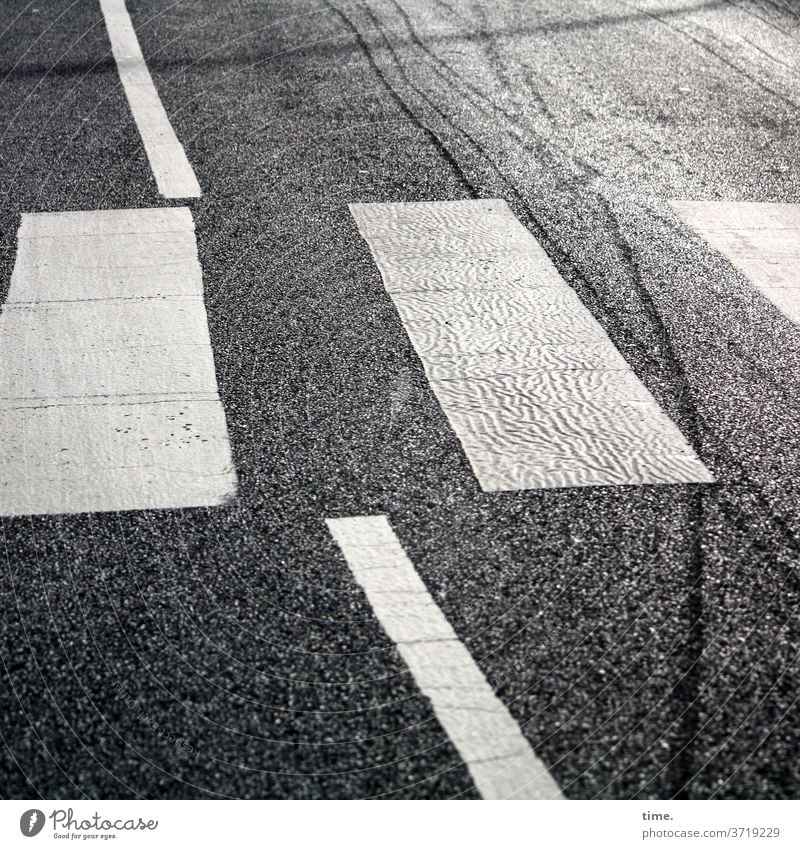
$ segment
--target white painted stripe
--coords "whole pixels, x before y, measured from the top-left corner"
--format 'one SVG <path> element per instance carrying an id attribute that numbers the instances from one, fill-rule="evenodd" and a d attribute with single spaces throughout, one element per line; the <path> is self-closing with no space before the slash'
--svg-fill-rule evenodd
<path id="1" fill-rule="evenodd" d="M 350 205 L 359 229 L 369 245 L 410 338 L 421 359 L 432 388 L 461 443 L 482 488 L 487 491 L 596 485 L 711 482 L 711 475 L 575 293 L 560 276 L 542 248 L 501 200 Z"/>
<path id="2" fill-rule="evenodd" d="M 193 170 L 167 116 L 144 59 L 124 0 L 99 0 L 102 10 L 119 74 L 160 192 L 166 198 L 200 197 L 201 190 Z"/>
<path id="3" fill-rule="evenodd" d="M 800 204 L 748 202 L 708 202 L 674 201 L 670 203 L 678 215 L 715 249 L 721 253 L 794 323 L 800 324 Z"/>
<path id="4" fill-rule="evenodd" d="M 219 505 L 235 495 L 236 485 L 224 415 L 217 389 L 192 218 L 188 208 L 25 214 L 18 234 L 18 250 L 8 299 L 0 318 L 0 515 L 16 515 Z"/>
<path id="5" fill-rule="evenodd" d="M 356 580 L 363 589 L 380 623 L 397 648 L 422 692 L 431 701 L 435 715 L 467 766 L 479 792 L 486 799 L 562 799 L 559 788 L 520 730 L 519 726 L 496 695 L 424 585 L 384 516 L 368 516 L 325 520 Z"/>

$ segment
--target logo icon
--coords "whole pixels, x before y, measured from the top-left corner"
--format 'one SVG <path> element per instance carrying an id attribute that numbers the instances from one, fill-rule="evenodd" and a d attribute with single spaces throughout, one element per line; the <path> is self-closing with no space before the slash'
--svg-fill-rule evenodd
<path id="1" fill-rule="evenodd" d="M 35 809 L 30 809 L 22 814 L 20 821 L 20 829 L 23 835 L 30 837 L 38 835 L 44 826 L 45 822 L 45 815 L 41 810 Z"/>

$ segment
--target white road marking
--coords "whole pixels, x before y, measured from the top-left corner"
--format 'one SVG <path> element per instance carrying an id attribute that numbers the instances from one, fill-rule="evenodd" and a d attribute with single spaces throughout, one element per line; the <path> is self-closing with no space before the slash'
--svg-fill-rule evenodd
<path id="1" fill-rule="evenodd" d="M 639 381 L 596 320 L 561 277 L 535 238 L 521 225 L 503 200 L 349 205 L 361 233 L 368 242 L 392 298 L 444 412 L 460 440 L 481 487 L 487 491 L 598 485 L 712 482 L 712 476 L 643 384 Z"/>
<path id="2" fill-rule="evenodd" d="M 200 197 L 201 190 L 193 170 L 167 116 L 146 64 L 124 0 L 99 0 L 102 10 L 119 74 L 160 192 L 164 197 L 171 198 Z"/>
<path id="3" fill-rule="evenodd" d="M 494 693 L 486 679 L 433 600 L 384 516 L 326 519 L 329 530 L 339 546 L 357 582 L 363 589 L 380 623 L 397 648 L 422 692 L 431 701 L 435 715 L 467 766 L 478 790 L 484 799 L 562 799 L 559 788 L 520 730 L 517 723 Z"/>
<path id="4" fill-rule="evenodd" d="M 18 251 L 8 298 L 0 318 L 0 516 L 219 505 L 235 495 L 236 485 L 224 414 L 218 394 L 192 218 L 188 208 L 25 214 L 18 234 Z"/>
<path id="5" fill-rule="evenodd" d="M 671 205 L 678 215 L 716 250 L 721 253 L 791 320 L 800 325 L 800 204 L 748 202 L 715 202 L 672 201 Z"/>

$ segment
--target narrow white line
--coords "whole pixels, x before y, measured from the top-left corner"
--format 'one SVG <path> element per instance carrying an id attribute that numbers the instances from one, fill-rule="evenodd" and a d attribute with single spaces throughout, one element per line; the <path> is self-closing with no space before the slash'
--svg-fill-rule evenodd
<path id="1" fill-rule="evenodd" d="M 357 582 L 363 589 L 380 623 L 397 648 L 421 690 L 431 702 L 435 715 L 467 766 L 481 796 L 486 799 L 561 799 L 562 795 L 557 785 L 520 730 L 519 726 L 499 699 L 429 593 L 384 516 L 367 516 L 326 520 L 329 530 L 339 546 Z"/>
<path id="2" fill-rule="evenodd" d="M 795 323 L 800 324 L 800 204 L 748 202 L 715 202 L 672 201 L 671 205 L 678 215 L 716 250 L 720 252 L 776 306 Z"/>
<path id="3" fill-rule="evenodd" d="M 124 0 L 99 0 L 102 10 L 119 74 L 160 192 L 166 198 L 200 197 L 201 190 L 193 170 L 167 116 L 144 59 Z"/>
<path id="4" fill-rule="evenodd" d="M 425 369 L 432 388 L 463 447 L 481 487 L 487 491 L 598 485 L 709 482 L 713 479 L 694 451 L 630 368 L 602 328 L 557 271 L 539 244 L 500 199 L 471 201 L 350 205 L 353 215 L 379 266 L 385 285 Z"/>
<path id="5" fill-rule="evenodd" d="M 18 249 L 8 300 L 0 320 L 0 516 L 219 505 L 235 495 L 236 485 L 223 409 L 219 400 L 191 213 L 185 208 L 24 215 L 18 236 Z"/>

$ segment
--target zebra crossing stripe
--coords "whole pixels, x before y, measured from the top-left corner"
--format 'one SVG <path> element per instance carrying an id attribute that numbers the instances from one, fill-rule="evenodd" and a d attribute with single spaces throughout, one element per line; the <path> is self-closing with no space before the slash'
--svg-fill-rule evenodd
<path id="1" fill-rule="evenodd" d="M 672 201 L 671 205 L 676 213 L 711 246 L 722 254 L 783 313 L 795 323 L 800 324 L 800 204 L 749 202 L 718 202 Z"/>
<path id="2" fill-rule="evenodd" d="M 640 382 L 594 317 L 561 277 L 541 247 L 501 199 L 442 202 L 353 204 L 349 206 L 361 233 L 369 245 L 402 322 L 422 362 L 427 378 L 464 450 L 481 487 L 487 491 L 602 485 L 712 482 L 712 476 L 645 386 Z"/>
<path id="3" fill-rule="evenodd" d="M 217 389 L 191 212 L 186 208 L 23 214 L 8 300 L 0 318 L 0 516 L 219 505 L 234 496 L 236 487 L 224 413 Z"/>

